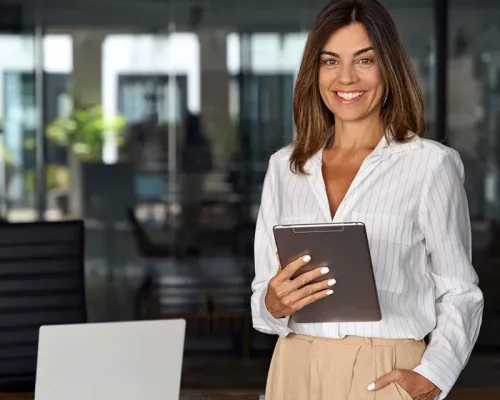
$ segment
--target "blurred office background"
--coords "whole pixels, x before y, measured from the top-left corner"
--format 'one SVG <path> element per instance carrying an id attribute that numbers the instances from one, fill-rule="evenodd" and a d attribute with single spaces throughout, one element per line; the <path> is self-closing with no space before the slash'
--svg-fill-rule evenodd
<path id="1" fill-rule="evenodd" d="M 274 339 L 252 331 L 249 307 L 250 283 L 253 276 L 253 233 L 263 179 L 270 154 L 293 139 L 292 96 L 294 81 L 309 28 L 326 0 L 99 0 L 14 0 L 0 2 L 0 215 L 10 223 L 44 220 L 84 219 L 85 227 L 85 280 L 89 321 L 105 321 L 181 317 L 188 319 L 184 388 L 245 389 L 262 390 Z M 466 387 L 494 386 L 500 376 L 497 353 L 500 348 L 500 190 L 500 3 L 495 0 L 382 0 L 395 19 L 425 95 L 428 136 L 458 149 L 465 163 L 473 232 L 474 260 L 486 298 L 484 325 L 472 360 L 459 385 Z"/>

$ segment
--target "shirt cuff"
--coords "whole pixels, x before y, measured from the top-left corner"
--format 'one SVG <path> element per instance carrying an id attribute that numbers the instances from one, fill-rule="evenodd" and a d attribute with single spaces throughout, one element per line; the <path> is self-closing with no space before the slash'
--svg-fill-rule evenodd
<path id="1" fill-rule="evenodd" d="M 292 333 L 292 331 L 288 326 L 289 321 L 290 317 L 276 318 L 270 314 L 265 304 L 265 299 L 267 292 L 267 286 L 262 292 L 260 300 L 260 313 L 262 318 L 267 325 L 271 328 L 272 332 L 277 334 L 282 337 L 286 336 L 290 333 Z"/>
<path id="2" fill-rule="evenodd" d="M 461 366 L 458 365 L 456 359 L 449 352 L 438 349 L 429 348 L 424 354 L 420 365 L 416 367 L 413 371 L 423 376 L 433 383 L 441 390 L 441 394 L 435 400 L 441 400 L 447 397 L 453 386 L 457 380 L 462 370 Z"/>

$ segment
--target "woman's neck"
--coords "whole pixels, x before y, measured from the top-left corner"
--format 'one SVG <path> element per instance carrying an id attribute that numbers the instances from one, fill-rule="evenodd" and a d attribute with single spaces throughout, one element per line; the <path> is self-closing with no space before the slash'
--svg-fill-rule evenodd
<path id="1" fill-rule="evenodd" d="M 334 148 L 346 150 L 352 150 L 368 148 L 375 148 L 385 133 L 385 131 L 380 120 L 376 120 L 369 118 L 362 121 L 348 122 L 335 120 L 335 134 L 334 132 L 332 147 Z"/>

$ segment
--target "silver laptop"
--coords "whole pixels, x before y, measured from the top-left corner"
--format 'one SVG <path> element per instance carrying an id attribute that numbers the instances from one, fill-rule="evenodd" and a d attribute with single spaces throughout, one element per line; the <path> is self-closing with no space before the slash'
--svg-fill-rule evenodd
<path id="1" fill-rule="evenodd" d="M 185 331 L 185 320 L 161 320 L 159 321 L 145 321 L 44 326 L 40 328 L 35 395 L 35 400 L 175 400 L 179 399 Z"/>

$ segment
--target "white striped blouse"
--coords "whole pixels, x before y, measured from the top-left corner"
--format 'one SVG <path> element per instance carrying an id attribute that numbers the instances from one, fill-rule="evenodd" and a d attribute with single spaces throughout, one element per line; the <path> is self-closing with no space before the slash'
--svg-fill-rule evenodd
<path id="1" fill-rule="evenodd" d="M 349 335 L 377 338 L 412 339 L 421 340 L 430 334 L 430 342 L 421 362 L 415 370 L 437 385 L 443 391 L 438 400 L 446 397 L 467 362 L 478 335 L 482 319 L 483 297 L 478 285 L 478 277 L 471 264 L 471 231 L 467 200 L 464 188 L 464 171 L 463 164 L 457 152 L 436 142 L 417 137 L 406 143 L 400 144 L 383 138 L 375 149 L 365 160 L 334 217 L 333 222 L 363 221 L 366 227 L 383 318 L 378 322 L 330 323 L 296 324 L 292 318 L 275 319 L 265 307 L 264 300 L 269 280 L 277 273 L 276 248 L 272 229 L 275 224 L 332 222 L 324 181 L 322 175 L 322 150 L 305 163 L 309 175 L 301 176 L 291 172 L 289 167 L 290 145 L 271 156 L 264 183 L 255 236 L 255 278 L 252 284 L 252 314 L 254 328 L 265 333 L 285 336 L 292 332 L 320 337 L 339 338 Z"/>

